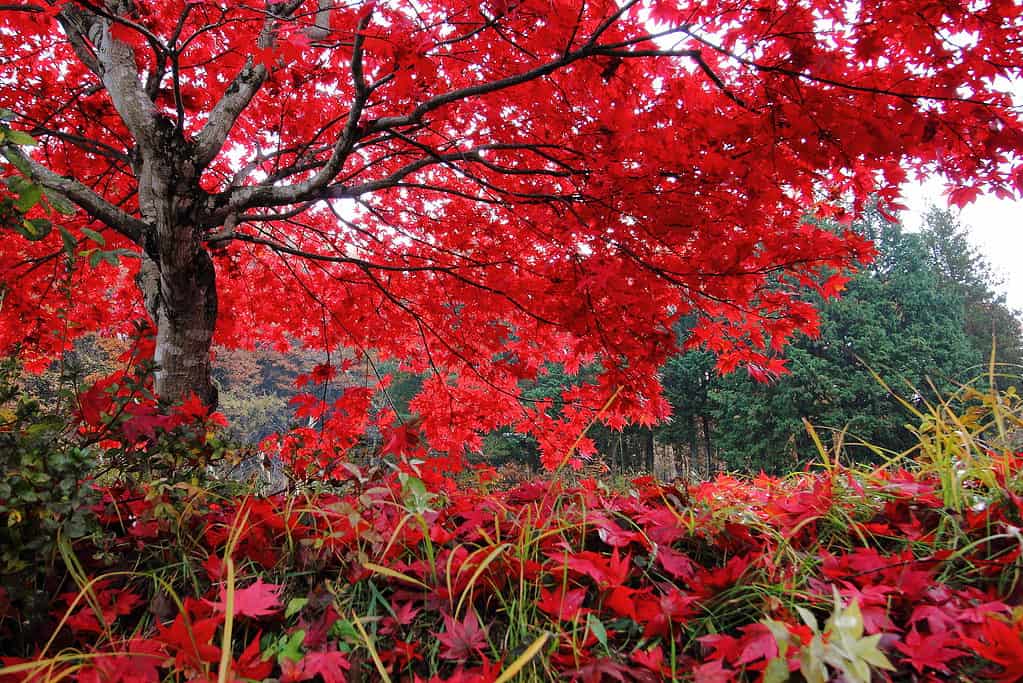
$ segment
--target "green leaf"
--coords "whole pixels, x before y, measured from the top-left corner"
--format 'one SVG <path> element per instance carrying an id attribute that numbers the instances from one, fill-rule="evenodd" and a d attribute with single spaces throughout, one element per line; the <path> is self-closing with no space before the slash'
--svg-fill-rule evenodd
<path id="1" fill-rule="evenodd" d="M 768 662 L 768 664 L 763 673 L 762 683 L 784 683 L 790 680 L 790 673 L 787 662 L 784 657 L 776 657 Z"/>
<path id="2" fill-rule="evenodd" d="M 42 195 L 42 189 L 37 185 L 29 183 L 27 187 L 20 191 L 18 199 L 14 201 L 15 208 L 23 214 L 33 208 L 39 201 Z"/>
<path id="3" fill-rule="evenodd" d="M 49 220 L 43 219 L 26 219 L 20 224 L 16 226 L 16 230 L 25 237 L 31 241 L 38 241 L 46 237 L 51 232 L 52 224 Z"/>
<path id="4" fill-rule="evenodd" d="M 22 175 L 12 175 L 5 179 L 5 182 L 10 190 L 15 193 L 20 194 L 26 191 L 30 187 L 34 185 L 29 179 Z"/>
<path id="5" fill-rule="evenodd" d="M 360 637 L 357 630 L 351 621 L 345 619 L 337 621 L 331 628 L 331 635 L 346 641 L 357 641 Z"/>
<path id="6" fill-rule="evenodd" d="M 282 639 L 278 645 L 278 661 L 288 659 L 294 662 L 298 662 L 302 659 L 303 655 L 301 651 L 301 646 L 305 637 L 305 629 L 299 629 Z"/>
<path id="7" fill-rule="evenodd" d="M 854 648 L 854 654 L 873 667 L 889 670 L 895 670 L 895 668 L 887 657 L 878 647 L 881 637 L 880 633 L 860 639 L 856 644 Z"/>
<path id="8" fill-rule="evenodd" d="M 433 496 L 428 492 L 423 481 L 415 477 L 407 476 L 403 482 L 404 501 L 407 508 L 411 511 L 416 512 L 428 511 L 430 502 Z"/>
<path id="9" fill-rule="evenodd" d="M 760 622 L 769 628 L 777 644 L 780 658 L 785 658 L 790 642 L 791 635 L 787 627 L 784 623 L 767 618 Z"/>
<path id="10" fill-rule="evenodd" d="M 70 258 L 74 259 L 77 246 L 77 242 L 73 235 L 68 230 L 62 226 L 57 226 L 64 246 L 64 250 Z"/>
<path id="11" fill-rule="evenodd" d="M 81 232 L 92 241 L 102 247 L 106 245 L 105 238 L 98 232 L 94 230 L 87 228 L 81 228 Z"/>
<path id="12" fill-rule="evenodd" d="M 22 173 L 29 176 L 31 172 L 31 168 L 27 161 L 20 155 L 9 149 L 3 149 L 3 156 Z"/>
<path id="13" fill-rule="evenodd" d="M 587 627 L 602 646 L 607 647 L 607 632 L 602 622 L 593 614 L 591 613 L 587 615 Z"/>
<path id="14" fill-rule="evenodd" d="M 293 598 L 288 603 L 285 610 L 284 619 L 289 619 L 303 609 L 308 604 L 309 600 L 308 598 Z"/>
<path id="15" fill-rule="evenodd" d="M 94 268 L 98 266 L 99 263 L 104 256 L 103 252 L 97 249 L 87 251 L 82 253 L 83 255 L 88 254 L 88 260 L 90 267 Z"/>
<path id="16" fill-rule="evenodd" d="M 36 140 L 30 135 L 22 131 L 9 129 L 6 136 L 11 143 L 24 146 L 34 146 L 38 144 Z"/>
<path id="17" fill-rule="evenodd" d="M 76 514 L 68 520 L 65 526 L 65 531 L 70 538 L 75 539 L 85 537 L 89 531 L 87 522 L 80 514 Z"/>
<path id="18" fill-rule="evenodd" d="M 807 609 L 801 606 L 796 606 L 795 609 L 805 624 L 815 632 L 819 631 L 819 626 L 816 617 Z"/>

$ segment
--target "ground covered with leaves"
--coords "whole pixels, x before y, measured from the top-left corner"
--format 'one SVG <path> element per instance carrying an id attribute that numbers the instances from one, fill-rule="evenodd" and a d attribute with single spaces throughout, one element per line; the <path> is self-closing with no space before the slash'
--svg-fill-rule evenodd
<path id="1" fill-rule="evenodd" d="M 721 477 L 685 490 L 640 478 L 618 490 L 594 481 L 531 480 L 508 490 L 489 490 L 487 482 L 433 494 L 412 472 L 362 479 L 358 468 L 331 489 L 268 497 L 228 497 L 189 483 L 157 482 L 133 489 L 107 486 L 91 494 L 86 533 L 56 539 L 45 584 L 9 583 L 0 593 L 1 680 L 159 681 L 164 680 L 385 680 L 486 681 L 531 680 L 632 681 L 1019 680 L 1023 675 L 1023 586 L 1020 581 L 1023 514 L 1023 455 L 989 456 L 953 481 L 928 468 L 848 469 L 834 464 L 782 479 Z M 24 563 L 20 576 L 40 576 L 39 555 Z"/>

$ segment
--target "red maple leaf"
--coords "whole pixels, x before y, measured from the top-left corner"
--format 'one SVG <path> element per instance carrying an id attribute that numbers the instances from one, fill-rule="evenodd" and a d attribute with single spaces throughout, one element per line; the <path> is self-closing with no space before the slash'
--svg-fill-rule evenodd
<path id="1" fill-rule="evenodd" d="M 108 654 L 100 655 L 87 660 L 87 665 L 76 673 L 76 679 L 82 683 L 106 683 L 116 681 L 127 683 L 155 683 L 160 681 L 159 669 L 167 654 L 164 644 L 152 639 L 135 637 L 123 644 L 123 650 Z"/>
<path id="2" fill-rule="evenodd" d="M 254 583 L 244 589 L 235 589 L 233 603 L 233 611 L 235 616 L 245 616 L 253 618 L 257 618 L 273 614 L 282 608 L 278 597 L 283 586 L 263 583 L 262 578 L 258 577 Z M 221 586 L 218 601 L 210 603 L 215 613 L 222 614 L 226 613 L 227 596 L 225 587 Z"/>
<path id="3" fill-rule="evenodd" d="M 536 604 L 541 611 L 550 616 L 562 621 L 575 621 L 591 611 L 582 607 L 587 592 L 585 588 L 581 588 L 565 591 L 559 588 L 551 590 L 542 589 L 540 598 Z"/>
<path id="4" fill-rule="evenodd" d="M 442 658 L 455 661 L 464 661 L 483 650 L 486 644 L 486 628 L 481 628 L 475 613 L 470 610 L 460 622 L 448 614 L 443 615 L 444 625 L 444 631 L 435 634 L 442 647 L 440 654 Z"/>
<path id="5" fill-rule="evenodd" d="M 695 574 L 695 563 L 687 556 L 674 550 L 667 546 L 658 546 L 656 557 L 657 561 L 665 571 L 667 571 L 672 577 L 677 579 L 681 578 L 687 581 L 691 580 Z"/>
<path id="6" fill-rule="evenodd" d="M 151 439 L 155 438 L 158 431 L 171 427 L 171 421 L 169 417 L 160 413 L 155 405 L 147 403 L 129 403 L 124 407 L 123 414 L 125 418 L 120 426 L 121 430 L 128 441 L 135 442 L 145 438 Z"/>
<path id="7" fill-rule="evenodd" d="M 693 669 L 694 683 L 731 683 L 737 679 L 736 672 L 725 668 L 720 660 L 714 660 L 702 664 Z"/>
<path id="8" fill-rule="evenodd" d="M 188 620 L 184 614 L 179 613 L 169 627 L 160 626 L 157 640 L 168 645 L 175 654 L 175 665 L 180 671 L 186 668 L 201 669 L 205 664 L 209 664 L 219 661 L 221 649 L 211 642 L 217 629 L 223 622 L 223 617 L 219 615 L 209 618 L 192 621 Z"/>
<path id="9" fill-rule="evenodd" d="M 564 566 L 574 572 L 591 578 L 602 588 L 608 588 L 621 585 L 625 582 L 629 574 L 631 563 L 631 556 L 627 555 L 622 559 L 617 547 L 614 547 L 610 558 L 603 554 L 590 551 L 578 551 L 566 557 L 553 552 L 548 555 L 557 562 L 564 562 Z"/>
<path id="10" fill-rule="evenodd" d="M 1023 631 L 1023 622 L 1011 624 L 993 616 L 984 621 L 980 628 L 981 639 L 966 637 L 963 641 L 971 646 L 978 655 L 1000 667 L 1000 670 L 985 671 L 986 676 L 1008 683 L 1023 680 Z"/>
<path id="11" fill-rule="evenodd" d="M 630 659 L 640 665 L 658 674 L 663 673 L 665 663 L 665 659 L 663 649 L 661 645 L 656 645 L 648 650 L 636 649 L 630 655 Z"/>
<path id="12" fill-rule="evenodd" d="M 605 681 L 616 681 L 623 683 L 630 680 L 628 668 L 608 658 L 597 658 L 582 664 L 574 669 L 570 669 L 563 672 L 573 681 L 581 681 L 585 683 L 599 683 Z"/>
<path id="13" fill-rule="evenodd" d="M 419 431 L 421 420 L 414 420 L 403 423 L 398 426 L 391 428 L 389 432 L 385 432 L 385 441 L 380 450 L 381 454 L 391 453 L 397 456 L 415 451 L 420 442 L 420 435 Z"/>
<path id="14" fill-rule="evenodd" d="M 330 651 L 319 651 L 307 652 L 299 664 L 302 672 L 302 678 L 294 680 L 305 680 L 320 674 L 324 683 L 346 683 L 346 677 L 344 673 L 351 667 L 348 660 L 341 651 L 334 650 Z"/>
<path id="15" fill-rule="evenodd" d="M 951 673 L 946 664 L 951 661 L 968 655 L 953 645 L 961 639 L 951 632 L 945 631 L 923 635 L 913 627 L 903 640 L 895 643 L 895 647 L 906 656 L 905 660 L 909 662 L 917 672 L 922 674 L 926 667 L 947 674 Z"/>
<path id="16" fill-rule="evenodd" d="M 776 639 L 768 627 L 761 623 L 753 623 L 740 628 L 743 634 L 737 643 L 740 653 L 732 664 L 738 668 L 763 660 L 758 666 L 747 667 L 756 670 L 765 665 L 766 661 L 778 656 L 778 648 Z"/>
<path id="17" fill-rule="evenodd" d="M 260 647 L 261 632 L 257 632 L 248 645 L 234 663 L 233 670 L 239 677 L 254 680 L 265 680 L 274 668 L 274 663 L 272 659 L 263 659 Z"/>

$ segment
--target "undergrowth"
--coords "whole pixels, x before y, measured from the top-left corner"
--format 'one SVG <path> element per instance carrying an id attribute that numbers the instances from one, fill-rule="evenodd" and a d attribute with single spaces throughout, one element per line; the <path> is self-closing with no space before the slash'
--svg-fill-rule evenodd
<path id="1" fill-rule="evenodd" d="M 820 452 L 815 466 L 783 478 L 726 476 L 680 488 L 641 477 L 619 488 L 591 479 L 553 476 L 502 489 L 486 478 L 438 489 L 417 465 L 384 460 L 371 467 L 349 467 L 345 479 L 264 497 L 198 476 L 204 468 L 151 470 L 148 477 L 117 478 L 108 470 L 98 482 L 77 468 L 86 453 L 96 461 L 125 460 L 112 428 L 84 449 L 34 408 L 18 405 L 2 417 L 6 476 L 0 497 L 4 519 L 4 587 L 0 591 L 0 680 L 79 680 L 87 681 L 244 680 L 630 681 L 1018 680 L 1023 674 L 1023 455 L 1014 440 L 1023 421 L 1023 406 L 1015 390 L 995 391 L 976 383 L 937 403 L 907 403 L 916 416 L 916 447 L 869 467 L 846 462 L 841 434 L 830 448 L 812 431 Z M 211 460 L 225 455 L 205 414 L 182 413 L 133 444 L 157 463 L 196 455 Z"/>

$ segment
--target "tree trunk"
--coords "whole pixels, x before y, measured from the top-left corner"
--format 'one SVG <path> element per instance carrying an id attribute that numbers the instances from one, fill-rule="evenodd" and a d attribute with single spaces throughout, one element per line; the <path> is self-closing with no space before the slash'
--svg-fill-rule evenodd
<path id="1" fill-rule="evenodd" d="M 654 435 L 652 429 L 647 428 L 643 432 L 643 446 L 645 465 L 646 472 L 653 472 L 655 464 L 654 451 Z"/>
<path id="2" fill-rule="evenodd" d="M 655 441 L 654 446 L 654 461 L 653 474 L 656 479 L 661 482 L 672 482 L 679 476 L 676 459 L 676 453 L 673 446 Z"/>
<path id="3" fill-rule="evenodd" d="M 149 258 L 144 259 L 140 280 L 147 309 L 156 326 L 155 371 L 155 390 L 160 399 L 170 403 L 179 403 L 194 394 L 210 407 L 215 408 L 218 401 L 218 393 L 212 382 L 210 354 L 217 313 L 217 298 L 214 265 L 205 250 L 199 250 L 194 256 L 194 263 L 183 269 L 162 268 Z"/>
<path id="4" fill-rule="evenodd" d="M 689 459 L 691 467 L 698 467 L 699 457 L 699 450 L 698 437 L 700 428 L 695 415 L 689 417 L 690 424 L 689 439 Z"/>
<path id="5" fill-rule="evenodd" d="M 140 213 L 152 228 L 143 245 L 145 253 L 140 279 L 147 309 L 156 327 L 155 372 L 155 390 L 161 401 L 177 404 L 193 395 L 212 408 L 216 408 L 218 396 L 211 377 L 210 355 L 218 308 L 215 268 L 203 242 L 198 220 L 205 193 L 198 187 L 198 173 L 187 152 L 190 148 L 179 131 L 166 121 L 158 120 L 153 138 L 142 149 L 138 164 Z"/>
<path id="6" fill-rule="evenodd" d="M 707 469 L 707 480 L 711 479 L 714 473 L 713 453 L 709 421 L 705 414 L 701 418 Z"/>

